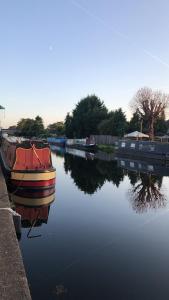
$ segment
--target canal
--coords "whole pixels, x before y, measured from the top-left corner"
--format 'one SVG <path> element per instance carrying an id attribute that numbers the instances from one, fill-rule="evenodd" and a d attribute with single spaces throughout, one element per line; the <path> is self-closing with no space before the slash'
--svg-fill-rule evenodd
<path id="1" fill-rule="evenodd" d="M 55 194 L 53 190 L 46 198 L 50 200 L 44 208 L 28 207 L 22 205 L 22 201 L 16 205 L 22 216 L 22 234 L 19 240 L 33 300 L 40 299 L 96 300 L 129 299 L 146 300 L 169 299 L 169 199 L 168 195 L 169 183 L 169 170 L 167 166 L 143 162 L 136 162 L 125 159 L 120 159 L 112 161 L 96 159 L 93 155 L 78 152 L 65 154 L 53 150 L 52 159 L 57 172 Z"/>

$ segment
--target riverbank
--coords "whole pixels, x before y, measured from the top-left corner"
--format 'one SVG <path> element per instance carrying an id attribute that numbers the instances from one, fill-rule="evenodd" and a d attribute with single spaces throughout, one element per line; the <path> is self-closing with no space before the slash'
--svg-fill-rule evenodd
<path id="1" fill-rule="evenodd" d="M 31 297 L 26 276 L 22 258 L 17 238 L 16 236 L 12 213 L 10 209 L 10 205 L 5 180 L 0 167 L 0 229 L 1 227 L 0 234 L 0 260 L 1 264 L 0 271 L 0 299 L 5 300 L 31 300 Z"/>
<path id="2" fill-rule="evenodd" d="M 97 148 L 101 151 L 105 152 L 109 154 L 110 153 L 114 153 L 115 149 L 115 146 L 111 145 L 101 144 L 96 146 L 98 147 Z"/>

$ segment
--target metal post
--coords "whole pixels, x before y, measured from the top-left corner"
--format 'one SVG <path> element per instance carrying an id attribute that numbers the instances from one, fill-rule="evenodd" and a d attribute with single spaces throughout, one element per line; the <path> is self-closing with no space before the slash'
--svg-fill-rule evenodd
<path id="1" fill-rule="evenodd" d="M 142 134 L 142 129 L 143 119 L 141 119 L 140 122 L 140 131 Z"/>
<path id="2" fill-rule="evenodd" d="M 142 134 L 142 131 L 143 119 L 141 119 L 140 122 L 140 131 Z M 141 139 L 142 141 L 142 136 Z"/>
<path id="3" fill-rule="evenodd" d="M 5 109 L 1 104 L 0 106 L 0 110 L 5 110 Z M 0 118 L 0 130 L 2 130 L 2 123 Z"/>

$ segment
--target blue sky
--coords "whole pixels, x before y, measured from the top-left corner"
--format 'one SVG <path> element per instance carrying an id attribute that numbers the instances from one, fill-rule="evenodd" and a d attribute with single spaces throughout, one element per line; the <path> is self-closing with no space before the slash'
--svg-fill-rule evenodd
<path id="1" fill-rule="evenodd" d="M 148 86 L 154 89 L 161 89 L 165 92 L 169 92 L 169 4 L 169 0 L 139 0 L 45 0 L 0 0 L 0 104 L 6 107 L 5 120 L 1 112 L 2 123 L 4 127 L 15 124 L 23 117 L 29 117 L 33 118 L 38 114 L 44 119 L 45 125 L 58 121 L 64 120 L 67 112 L 71 112 L 81 98 L 94 93 L 103 100 L 109 110 L 121 107 L 129 117 L 129 103 L 135 93 L 140 87 Z"/>

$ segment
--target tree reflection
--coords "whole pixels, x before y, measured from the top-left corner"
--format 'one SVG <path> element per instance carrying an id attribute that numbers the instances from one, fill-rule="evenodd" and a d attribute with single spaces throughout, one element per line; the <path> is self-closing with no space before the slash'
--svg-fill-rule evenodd
<path id="1" fill-rule="evenodd" d="M 138 181 L 140 177 L 139 173 L 137 172 L 128 171 L 127 174 L 129 178 L 130 182 L 130 183 L 133 187 Z"/>
<path id="2" fill-rule="evenodd" d="M 162 178 L 163 177 L 150 174 L 140 173 L 142 174 L 137 175 L 137 182 L 134 183 L 134 181 L 133 181 L 133 185 L 129 192 L 130 196 L 130 200 L 133 208 L 136 212 L 141 213 L 145 212 L 146 211 L 151 208 L 155 209 L 166 206 L 166 198 L 164 194 L 159 190 L 161 190 L 162 182 Z M 131 171 L 129 176 L 131 179 Z"/>
<path id="3" fill-rule="evenodd" d="M 95 159 L 96 160 L 86 160 L 82 158 L 68 154 L 65 154 L 65 159 L 64 164 L 65 172 L 67 173 L 69 172 L 74 181 L 78 188 L 86 193 L 91 194 L 92 194 L 102 187 L 103 185 L 106 181 L 111 182 L 118 187 L 121 181 L 123 181 L 124 177 L 124 173 L 123 169 L 117 167 L 117 162 L 115 161 L 103 161 Z"/>
<path id="4" fill-rule="evenodd" d="M 88 194 L 92 194 L 102 187 L 105 182 L 112 182 L 117 188 L 123 180 L 125 176 L 128 175 L 130 181 L 131 187 L 129 191 L 130 200 L 133 208 L 136 212 L 141 213 L 146 211 L 151 208 L 157 209 L 166 205 L 166 198 L 161 191 L 162 181 L 162 176 L 153 175 L 149 173 L 140 173 L 138 170 L 132 171 L 118 167 L 117 161 L 105 161 L 94 159 L 86 159 L 66 153 L 65 158 L 64 164 L 65 172 L 70 174 L 76 185 L 83 192 Z"/>
<path id="5" fill-rule="evenodd" d="M 64 165 L 65 171 L 66 173 L 70 172 L 71 177 L 73 178 L 74 182 L 78 188 L 86 193 L 91 194 L 92 194 L 102 187 L 105 181 L 105 177 L 100 173 L 96 167 L 97 161 L 95 160 L 88 160 L 68 154 L 66 154 L 65 157 Z"/>
<path id="6" fill-rule="evenodd" d="M 97 168 L 102 175 L 103 173 L 103 175 L 108 182 L 111 182 L 118 187 L 119 187 L 120 183 L 124 180 L 125 173 L 123 169 L 118 167 L 117 165 L 117 161 L 103 161 L 99 160 L 97 164 Z"/>

